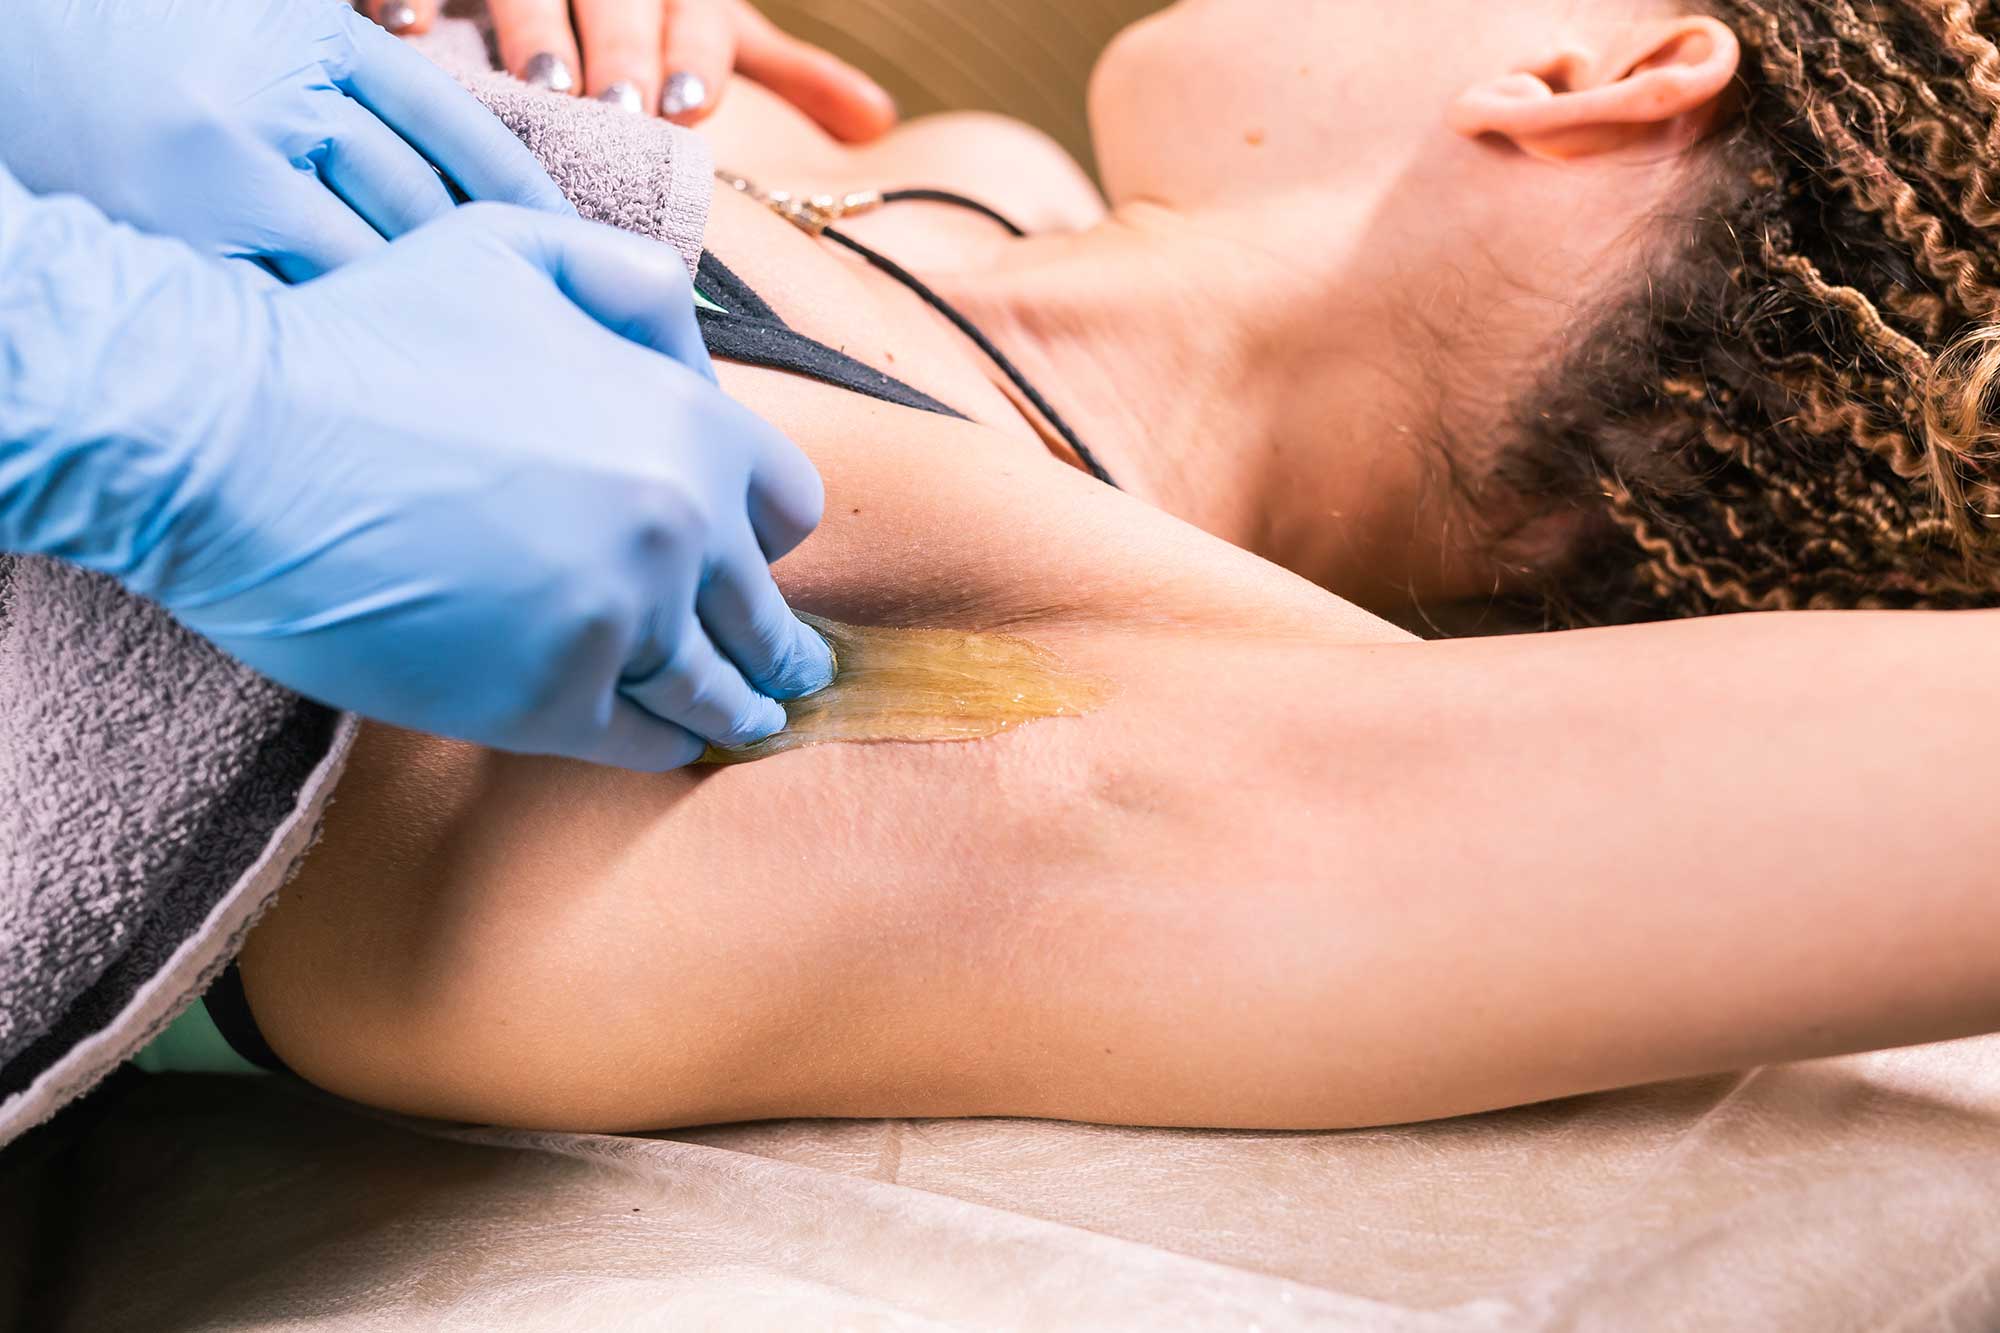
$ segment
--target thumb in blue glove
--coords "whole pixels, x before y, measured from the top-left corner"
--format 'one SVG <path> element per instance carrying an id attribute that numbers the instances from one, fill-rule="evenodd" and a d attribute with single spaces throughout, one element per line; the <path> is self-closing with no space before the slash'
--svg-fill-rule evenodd
<path id="1" fill-rule="evenodd" d="M 274 286 L 109 224 L 79 202 L 30 199 L 0 173 L 0 359 L 22 372 L 0 391 L 0 548 L 51 553 L 113 574 L 255 669 L 310 696 L 381 720 L 511 750 L 558 754 L 639 769 L 668 769 L 694 760 L 707 743 L 743 745 L 783 727 L 782 699 L 821 689 L 833 675 L 829 650 L 787 607 L 769 568 L 816 526 L 823 500 L 819 477 L 793 444 L 713 386 L 695 326 L 685 270 L 673 250 L 604 227 L 497 205 L 471 205 L 339 273 L 293 288 Z"/>
<path id="2" fill-rule="evenodd" d="M 219 256 L 258 260 L 289 281 L 303 280 L 374 252 L 390 239 L 449 212 L 455 202 L 439 170 L 467 196 L 567 213 L 569 206 L 535 159 L 503 125 L 437 67 L 338 0 L 40 0 L 10 7 L 0 54 L 0 159 L 33 193 L 78 193 L 114 218 Z"/>

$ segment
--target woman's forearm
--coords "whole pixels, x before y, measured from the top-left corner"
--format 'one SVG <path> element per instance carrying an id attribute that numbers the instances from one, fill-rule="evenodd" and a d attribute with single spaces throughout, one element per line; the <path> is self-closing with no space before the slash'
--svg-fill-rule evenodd
<path id="1" fill-rule="evenodd" d="M 1756 617 L 1504 640 L 1328 649 L 1312 690 L 1292 689 L 1241 735 L 1217 734 L 1210 754 L 1157 756 L 1160 775 L 1224 761 L 1209 820 L 1181 811 L 1141 837 L 1112 897 L 1150 918 L 1151 942 L 1109 961 L 1093 988 L 1143 997 L 1120 1010 L 1134 1031 L 1154 1020 L 1189 1064 L 1214 1076 L 1176 1118 L 1190 1123 L 1341 1124 L 1421 1118 L 1780 1059 L 1936 1039 L 2000 1027 L 2000 897 L 1992 893 L 2000 836 L 1979 776 L 1988 767 L 1982 663 L 2000 648 L 2000 615 L 1967 613 Z"/>

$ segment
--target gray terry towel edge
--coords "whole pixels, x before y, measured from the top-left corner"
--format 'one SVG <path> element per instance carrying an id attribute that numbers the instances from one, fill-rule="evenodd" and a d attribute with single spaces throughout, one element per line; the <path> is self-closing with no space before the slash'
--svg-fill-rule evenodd
<path id="1" fill-rule="evenodd" d="M 251 867 L 225 893 L 157 970 L 133 990 L 113 1022 L 79 1039 L 0 1107 L 0 1147 L 50 1118 L 142 1049 L 197 998 L 239 951 L 246 936 L 309 851 L 350 752 L 359 723 L 352 715 L 341 715 L 326 751 L 299 789 L 293 805 Z"/>

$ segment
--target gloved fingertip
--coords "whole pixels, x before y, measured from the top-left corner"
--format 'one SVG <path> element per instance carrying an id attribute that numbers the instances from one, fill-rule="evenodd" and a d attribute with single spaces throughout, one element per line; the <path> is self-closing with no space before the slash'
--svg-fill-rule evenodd
<path id="1" fill-rule="evenodd" d="M 656 773 L 666 773 L 676 771 L 697 763 L 710 748 L 708 744 L 700 739 L 678 735 L 669 738 L 662 744 L 652 747 L 641 757 L 631 757 L 622 754 L 605 761 L 616 767 Z"/>
<path id="2" fill-rule="evenodd" d="M 773 699 L 757 696 L 747 715 L 736 720 L 727 732 L 709 738 L 718 749 L 739 750 L 767 739 L 784 730 L 788 723 L 788 718 L 783 706 Z"/>
<path id="3" fill-rule="evenodd" d="M 710 747 L 706 741 L 676 725 L 662 721 L 631 700 L 621 697 L 614 702 L 612 723 L 607 733 L 584 752 L 570 753 L 569 757 L 637 772 L 666 773 L 697 763 Z"/>
<path id="4" fill-rule="evenodd" d="M 829 688 L 837 676 L 837 663 L 831 648 L 818 632 L 801 621 L 795 621 L 797 629 L 792 652 L 768 692 L 777 699 L 792 700 L 808 697 Z"/>
<path id="5" fill-rule="evenodd" d="M 758 717 L 754 723 L 749 736 L 742 744 L 753 744 L 783 731 L 790 721 L 783 706 L 775 700 L 766 700 L 767 707 L 760 707 Z"/>

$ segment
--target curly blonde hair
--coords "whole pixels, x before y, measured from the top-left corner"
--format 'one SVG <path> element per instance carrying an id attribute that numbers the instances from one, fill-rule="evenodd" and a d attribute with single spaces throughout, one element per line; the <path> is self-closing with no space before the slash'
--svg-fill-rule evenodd
<path id="1" fill-rule="evenodd" d="M 2000 166 L 2000 2 L 1969 0 L 1705 0 L 1706 10 L 1735 29 L 1745 49 L 1740 116 L 1706 148 L 1701 168 L 1707 204 L 1672 228 L 1671 251 L 1640 299 L 1608 314 L 1521 411 L 1494 478 L 1541 513 L 1571 512 L 1580 534 L 1548 577 L 1543 612 L 1552 623 L 1578 624 L 1733 611 L 1856 607 L 1964 607 L 2000 602 Z"/>

